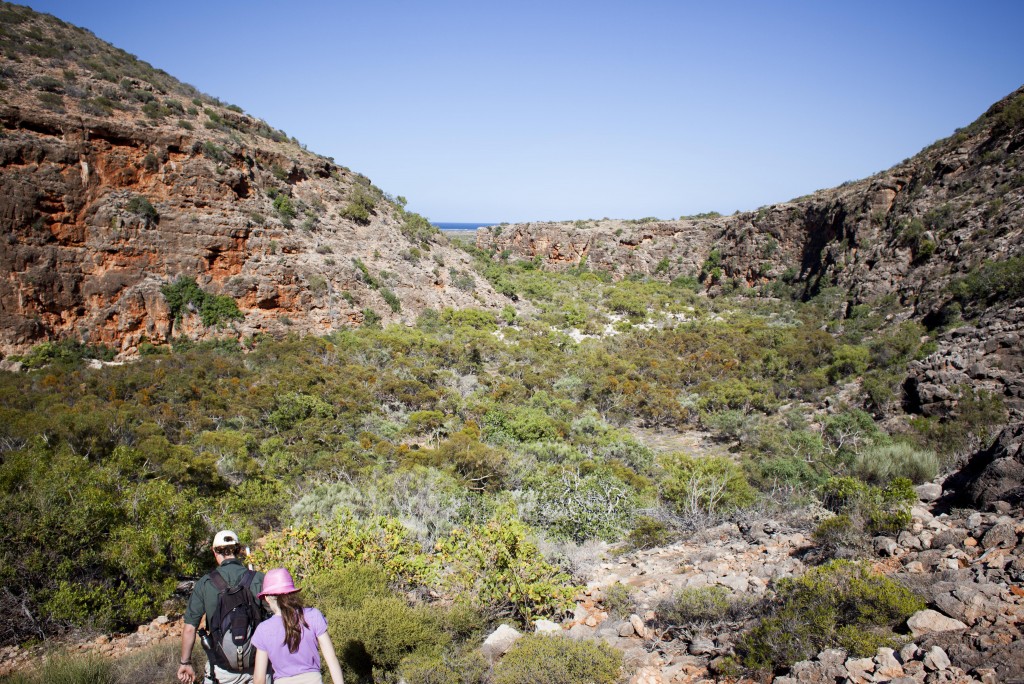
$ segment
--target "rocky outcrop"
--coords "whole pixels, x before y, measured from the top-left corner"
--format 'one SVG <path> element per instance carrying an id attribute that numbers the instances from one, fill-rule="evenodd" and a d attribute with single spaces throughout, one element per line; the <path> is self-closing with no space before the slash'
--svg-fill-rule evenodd
<path id="1" fill-rule="evenodd" d="M 19 60 L 0 58 L 5 89 L 0 108 L 0 225 L 0 354 L 22 351 L 40 341 L 70 338 L 133 353 L 142 341 L 159 344 L 180 333 L 196 338 L 296 333 L 321 334 L 362 323 L 369 310 L 386 321 L 411 321 L 426 308 L 479 306 L 496 307 L 509 303 L 480 278 L 472 278 L 469 257 L 423 225 L 409 225 L 401 207 L 358 174 L 310 152 L 263 122 L 199 93 L 84 32 L 23 8 L 10 9 L 25 16 L 16 29 L 37 36 L 43 47 Z M 183 276 L 194 278 L 207 293 L 233 297 L 245 318 L 217 330 L 186 311 L 183 321 L 174 322 L 160 287 Z M 47 45 L 74 45 L 69 53 L 51 58 L 37 56 Z"/>
<path id="2" fill-rule="evenodd" d="M 947 486 L 950 491 L 948 497 L 951 503 L 983 509 L 998 507 L 1018 508 L 1024 507 L 1024 424 L 1015 424 L 1004 429 L 990 447 L 976 453 L 961 470 L 949 479 Z"/>

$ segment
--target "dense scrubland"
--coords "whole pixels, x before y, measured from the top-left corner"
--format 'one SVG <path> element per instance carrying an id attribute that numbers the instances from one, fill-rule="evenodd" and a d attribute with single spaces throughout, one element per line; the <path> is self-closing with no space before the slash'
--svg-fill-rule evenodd
<path id="1" fill-rule="evenodd" d="M 3 639 L 9 643 L 75 629 L 120 630 L 181 605 L 176 584 L 207 570 L 210 530 L 230 525 L 252 541 L 259 566 L 287 565 L 301 576 L 312 600 L 326 610 L 352 681 L 385 680 L 400 673 L 407 681 L 480 681 L 487 671 L 476 650 L 482 635 L 501 620 L 525 627 L 538 618 L 559 618 L 572 608 L 584 570 L 596 559 L 595 539 L 626 549 L 661 545 L 714 521 L 770 509 L 780 514 L 819 502 L 834 513 L 813 532 L 823 559 L 855 556 L 869 537 L 909 525 L 913 490 L 988 437 L 1004 416 L 998 398 L 974 394 L 956 419 L 892 418 L 906 364 L 933 346 L 923 326 L 887 320 L 884 302 L 838 323 L 830 317 L 832 291 L 801 303 L 777 283 L 770 291 L 739 291 L 713 299 L 699 293 L 696 279 L 613 281 L 584 267 L 549 273 L 529 261 L 509 263 L 496 254 L 476 253 L 480 272 L 511 298 L 533 302 L 532 313 L 428 309 L 413 327 L 365 327 L 320 337 L 177 342 L 171 348 L 146 346 L 136 362 L 96 367 L 105 350 L 67 343 L 41 345 L 23 359 L 27 372 L 0 374 L 0 479 L 5 503 L 2 527 Z M 890 629 L 920 603 L 897 585 L 844 561 L 825 565 L 768 600 L 736 607 L 715 592 L 683 597 L 665 619 L 706 619 L 738 610 L 762 617 L 737 650 L 737 668 L 771 669 L 809 654 L 777 648 L 779 636 L 813 629 L 815 648 L 835 644 L 866 653 L 897 638 Z M 706 431 L 717 444 L 701 453 L 669 452 L 646 445 L 636 428 Z M 492 681 L 526 681 L 531 655 L 505 660 Z M 584 670 L 618 656 L 593 644 L 573 644 L 605 654 L 573 657 Z M 821 596 L 840 597 L 826 611 Z"/>

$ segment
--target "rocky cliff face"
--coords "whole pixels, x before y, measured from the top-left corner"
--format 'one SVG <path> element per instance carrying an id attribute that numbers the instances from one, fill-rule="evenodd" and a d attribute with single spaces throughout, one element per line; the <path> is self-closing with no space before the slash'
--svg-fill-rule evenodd
<path id="1" fill-rule="evenodd" d="M 1024 232 L 1024 88 L 997 103 L 976 122 L 887 171 L 870 178 L 734 216 L 657 221 L 587 221 L 506 225 L 478 230 L 477 246 L 508 258 L 541 259 L 546 268 L 557 269 L 586 262 L 589 267 L 609 271 L 617 277 L 638 274 L 669 279 L 682 276 L 699 277 L 705 291 L 718 292 L 754 287 L 770 293 L 773 282 L 790 283 L 802 298 L 828 294 L 839 320 L 851 317 L 865 306 L 896 321 L 914 317 L 938 333 L 938 351 L 915 365 L 906 385 L 911 410 L 931 415 L 954 413 L 963 386 L 1002 395 L 1017 420 L 1024 416 L 1024 320 L 1021 297 L 1022 239 Z M 954 286 L 972 273 L 987 284 L 968 288 Z"/>
<path id="2" fill-rule="evenodd" d="M 46 340 L 72 338 L 132 353 L 143 340 L 159 344 L 180 333 L 196 338 L 226 335 L 321 333 L 363 323 L 366 315 L 409 322 L 426 308 L 506 305 L 482 278 L 469 288 L 470 260 L 418 217 L 409 214 L 362 176 L 306 150 L 263 122 L 201 94 L 78 28 L 6 3 L 0 9 L 3 55 L 0 59 L 0 271 L 0 352 L 7 354 Z M 245 318 L 219 326 L 203 326 L 196 311 L 187 309 L 175 323 L 160 287 L 189 276 L 208 294 L 233 297 Z"/>

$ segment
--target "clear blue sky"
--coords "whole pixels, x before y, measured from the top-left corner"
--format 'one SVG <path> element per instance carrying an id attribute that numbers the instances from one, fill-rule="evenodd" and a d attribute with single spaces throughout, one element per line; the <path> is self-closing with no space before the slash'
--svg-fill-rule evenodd
<path id="1" fill-rule="evenodd" d="M 666 218 L 712 210 L 728 213 L 788 199 L 885 169 L 972 120 L 1024 82 L 1024 2 L 868 1 L 655 2 L 430 0 L 244 1 L 34 0 L 30 6 L 81 26 L 205 92 L 267 120 L 319 153 L 366 175 L 386 191 L 409 198 L 409 207 L 436 221 L 501 221 L 654 216 Z"/>

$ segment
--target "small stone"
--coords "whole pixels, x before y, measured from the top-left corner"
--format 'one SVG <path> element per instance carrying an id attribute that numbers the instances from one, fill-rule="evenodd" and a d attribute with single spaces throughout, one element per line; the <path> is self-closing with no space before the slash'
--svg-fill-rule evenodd
<path id="1" fill-rule="evenodd" d="M 926 572 L 924 566 L 920 561 L 911 561 L 905 565 L 905 569 L 908 573 L 919 574 Z"/>
<path id="2" fill-rule="evenodd" d="M 964 541 L 964 547 L 975 547 L 979 544 L 976 539 L 972 537 L 967 537 Z"/>
<path id="3" fill-rule="evenodd" d="M 633 614 L 628 618 L 636 634 L 641 638 L 647 638 L 647 631 L 643 620 L 637 614 Z"/>
<path id="4" fill-rule="evenodd" d="M 488 636 L 481 647 L 482 654 L 489 660 L 493 662 L 506 653 L 518 639 L 522 636 L 520 632 L 506 625 L 500 625 L 492 634 Z"/>
<path id="5" fill-rule="evenodd" d="M 849 658 L 845 664 L 849 679 L 856 684 L 865 684 L 872 681 L 872 674 L 875 668 L 875 662 L 870 658 L 863 658 L 859 659 Z"/>
<path id="6" fill-rule="evenodd" d="M 631 637 L 635 635 L 635 631 L 631 623 L 628 620 L 621 623 L 618 629 L 618 636 L 625 638 Z"/>
<path id="7" fill-rule="evenodd" d="M 984 684 L 998 684 L 998 679 L 996 671 L 991 668 L 976 668 L 973 672 L 974 676 L 980 680 Z"/>
<path id="8" fill-rule="evenodd" d="M 1017 536 L 1013 526 L 1007 523 L 999 523 L 990 528 L 983 536 L 981 541 L 983 548 L 987 549 L 998 548 L 1013 548 L 1017 543 Z"/>
<path id="9" fill-rule="evenodd" d="M 563 630 L 558 624 L 546 619 L 536 620 L 534 624 L 536 633 L 559 633 Z"/>
<path id="10" fill-rule="evenodd" d="M 893 556 L 897 553 L 899 546 L 895 539 L 884 536 L 878 536 L 873 538 L 872 543 L 876 553 L 882 556 Z"/>
<path id="11" fill-rule="evenodd" d="M 591 614 L 585 619 L 584 624 L 589 627 L 595 627 L 599 624 L 598 616 Z"/>
<path id="12" fill-rule="evenodd" d="M 915 639 L 923 635 L 932 633 L 966 629 L 967 625 L 960 621 L 946 616 L 934 610 L 923 610 L 916 613 L 906 621 Z"/>
<path id="13" fill-rule="evenodd" d="M 874 660 L 876 664 L 875 675 L 876 680 L 881 678 L 892 679 L 903 676 L 905 674 L 901 665 L 895 656 L 893 649 L 887 648 L 879 648 Z"/>
<path id="14" fill-rule="evenodd" d="M 577 624 L 570 628 L 567 633 L 569 637 L 575 640 L 579 640 L 592 639 L 596 631 L 596 630 L 583 624 Z"/>
<path id="15" fill-rule="evenodd" d="M 941 647 L 937 646 L 933 646 L 925 655 L 923 660 L 925 668 L 930 671 L 938 671 L 948 669 L 951 663 L 949 657 Z"/>
<path id="16" fill-rule="evenodd" d="M 942 494 L 942 486 L 935 483 L 926 483 L 916 487 L 915 490 L 919 499 L 924 502 L 932 502 L 938 500 Z"/>
<path id="17" fill-rule="evenodd" d="M 691 642 L 688 648 L 688 652 L 692 655 L 709 655 L 715 652 L 715 645 L 710 639 L 698 637 Z"/>

